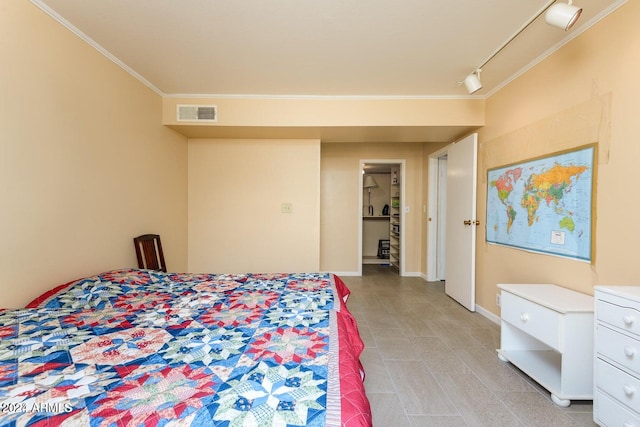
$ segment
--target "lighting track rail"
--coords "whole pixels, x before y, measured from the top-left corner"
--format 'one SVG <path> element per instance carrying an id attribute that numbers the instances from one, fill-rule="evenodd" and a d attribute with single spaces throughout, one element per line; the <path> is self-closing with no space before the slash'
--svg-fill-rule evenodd
<path id="1" fill-rule="evenodd" d="M 507 40 L 480 65 L 461 82 L 458 84 L 464 84 L 469 94 L 472 94 L 483 88 L 480 79 L 480 75 L 482 68 L 501 52 L 514 40 L 521 34 L 535 21 L 546 12 L 545 19 L 546 23 L 553 26 L 567 31 L 574 25 L 580 16 L 582 8 L 573 5 L 571 0 L 566 3 L 557 2 L 557 0 L 551 0 L 533 16 L 515 33 Z"/>

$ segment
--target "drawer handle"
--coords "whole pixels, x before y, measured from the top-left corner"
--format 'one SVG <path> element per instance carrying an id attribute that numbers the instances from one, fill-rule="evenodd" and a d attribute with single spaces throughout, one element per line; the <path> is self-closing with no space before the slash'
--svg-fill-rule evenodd
<path id="1" fill-rule="evenodd" d="M 520 320 L 523 322 L 527 322 L 529 319 L 529 314 L 525 312 L 522 312 L 520 316 Z"/>
<path id="2" fill-rule="evenodd" d="M 625 346 L 624 350 L 625 354 L 628 358 L 634 358 L 636 354 L 636 349 L 632 347 L 629 346 Z"/>
<path id="3" fill-rule="evenodd" d="M 635 424 L 632 422 L 624 422 L 623 425 L 623 427 L 635 427 Z"/>
<path id="4" fill-rule="evenodd" d="M 630 397 L 635 393 L 636 389 L 636 388 L 630 385 L 624 385 L 623 388 L 625 394 Z"/>
<path id="5" fill-rule="evenodd" d="M 635 316 L 628 314 L 630 315 L 625 315 L 623 316 L 623 320 L 626 325 L 630 326 L 634 323 L 635 319 Z"/>

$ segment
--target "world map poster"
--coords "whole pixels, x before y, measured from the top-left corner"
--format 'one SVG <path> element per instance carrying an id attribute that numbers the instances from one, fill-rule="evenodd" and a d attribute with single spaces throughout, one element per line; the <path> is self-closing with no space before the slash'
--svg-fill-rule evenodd
<path id="1" fill-rule="evenodd" d="M 488 170 L 486 237 L 487 242 L 535 252 L 571 258 L 591 263 L 592 255 L 592 221 L 595 150 L 595 144 L 576 149 L 530 160 L 520 163 Z"/>

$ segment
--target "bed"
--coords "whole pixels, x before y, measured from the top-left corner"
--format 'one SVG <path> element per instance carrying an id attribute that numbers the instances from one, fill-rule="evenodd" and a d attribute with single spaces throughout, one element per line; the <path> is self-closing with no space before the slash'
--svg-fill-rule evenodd
<path id="1" fill-rule="evenodd" d="M 371 412 L 363 384 L 364 372 L 358 359 L 364 347 L 355 320 L 345 305 L 350 292 L 340 278 L 332 274 L 208 274 L 168 273 L 137 269 L 120 269 L 73 281 L 50 290 L 21 309 L 0 309 L 0 425 L 69 426 L 85 425 L 98 426 L 371 426 Z"/>

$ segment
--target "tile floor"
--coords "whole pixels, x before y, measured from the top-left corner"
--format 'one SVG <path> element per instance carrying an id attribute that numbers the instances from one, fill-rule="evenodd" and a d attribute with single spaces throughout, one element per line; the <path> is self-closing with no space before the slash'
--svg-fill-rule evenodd
<path id="1" fill-rule="evenodd" d="M 353 292 L 347 305 L 358 321 L 360 332 L 366 346 L 362 359 L 366 374 L 365 386 L 371 405 L 375 427 L 431 426 L 445 427 L 454 426 L 542 426 L 546 427 L 575 426 L 592 426 L 592 401 L 576 401 L 567 408 L 561 408 L 552 403 L 548 393 L 511 364 L 500 362 L 495 354 L 500 342 L 499 326 L 478 313 L 469 312 L 444 293 L 444 284 L 440 282 L 427 282 L 420 278 L 401 277 L 388 266 L 364 265 L 362 277 L 341 277 Z"/>

